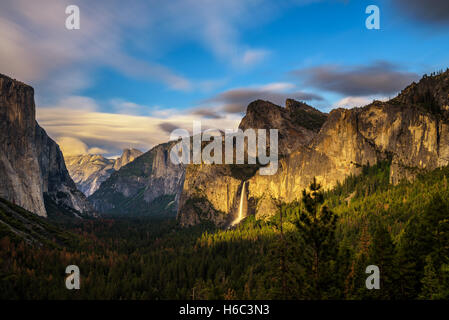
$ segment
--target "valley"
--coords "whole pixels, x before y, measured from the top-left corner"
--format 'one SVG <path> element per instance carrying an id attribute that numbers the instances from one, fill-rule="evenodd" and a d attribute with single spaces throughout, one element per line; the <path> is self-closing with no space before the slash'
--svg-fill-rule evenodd
<path id="1" fill-rule="evenodd" d="M 196 299 L 429 299 L 447 297 L 449 275 L 446 271 L 445 260 L 438 260 L 447 255 L 447 247 L 440 247 L 437 243 L 446 243 L 448 231 L 445 227 L 449 210 L 448 166 L 419 176 L 413 183 L 403 182 L 393 187 L 388 180 L 390 166 L 387 162 L 371 167 L 364 167 L 361 175 L 348 177 L 343 184 L 324 194 L 325 204 L 338 218 L 333 238 L 337 246 L 323 255 L 322 281 L 314 288 L 310 256 L 304 253 L 311 249 L 294 226 L 303 204 L 292 203 L 282 208 L 283 237 L 280 230 L 280 213 L 265 221 L 249 216 L 234 228 L 222 230 L 209 223 L 181 229 L 175 218 L 127 217 L 75 219 L 64 221 L 53 219 L 49 221 L 34 215 L 35 222 L 23 222 L 33 216 L 2 200 L 1 207 L 0 258 L 3 262 L 1 270 L 1 299 L 191 299 L 194 291 Z M 382 291 L 369 291 L 365 289 L 365 265 L 382 260 Z M 68 291 L 62 286 L 65 266 L 73 262 L 81 268 L 82 290 Z M 41 224 L 53 235 L 49 238 L 35 238 L 40 249 L 25 244 L 17 230 L 28 238 L 34 234 L 44 235 Z M 443 270 L 439 275 L 429 273 L 429 266 Z M 283 258 L 288 266 L 283 273 L 280 268 Z M 17 282 L 32 290 L 17 290 Z M 441 283 L 437 288 L 430 285 L 436 280 Z M 8 206 L 17 212 L 12 215 L 10 209 L 4 210 Z M 436 228 L 443 228 L 435 235 Z M 51 263 L 39 263 L 45 259 Z M 29 226 L 34 224 L 32 233 Z"/>
<path id="2" fill-rule="evenodd" d="M 57 145 L 34 120 L 33 88 L 4 76 L 0 77 L 3 127 L 0 169 L 2 173 L 0 212 L 0 299 L 212 299 L 447 299 L 449 295 L 449 248 L 449 186 L 449 70 L 422 79 L 404 89 L 397 97 L 385 102 L 375 101 L 362 108 L 337 109 L 325 114 L 304 103 L 288 99 L 284 108 L 260 99 L 250 103 L 239 129 L 276 127 L 279 132 L 279 170 L 272 176 L 260 174 L 261 164 L 183 164 L 170 161 L 169 153 L 178 141 L 164 142 L 143 153 L 137 150 L 124 150 L 123 156 L 114 161 L 99 155 L 82 155 L 64 158 Z M 71 263 L 80 267 L 82 279 L 81 290 L 68 291 L 62 285 L 65 267 Z M 380 266 L 382 290 L 365 290 L 366 265 Z M 25 132 L 19 140 L 15 132 Z"/>

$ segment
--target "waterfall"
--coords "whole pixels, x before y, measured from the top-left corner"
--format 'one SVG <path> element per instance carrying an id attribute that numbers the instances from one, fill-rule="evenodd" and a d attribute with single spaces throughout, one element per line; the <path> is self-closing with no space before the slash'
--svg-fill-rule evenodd
<path id="1" fill-rule="evenodd" d="M 246 215 L 246 211 L 244 214 L 244 209 L 247 209 L 245 208 L 244 207 L 244 201 L 246 201 L 246 182 L 243 182 L 240 199 L 238 215 L 237 218 L 233 221 L 231 225 L 235 225 L 239 223 L 240 223 L 240 221 L 244 219 Z"/>

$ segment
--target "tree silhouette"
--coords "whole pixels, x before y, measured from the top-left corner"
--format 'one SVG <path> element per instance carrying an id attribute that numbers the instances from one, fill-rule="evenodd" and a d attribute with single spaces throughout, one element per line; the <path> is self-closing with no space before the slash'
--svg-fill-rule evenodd
<path id="1" fill-rule="evenodd" d="M 331 287 L 335 284 L 334 279 L 336 267 L 335 262 L 337 254 L 336 229 L 337 217 L 328 207 L 324 205 L 324 195 L 315 177 L 309 187 L 310 191 L 303 190 L 302 203 L 305 209 L 300 212 L 296 225 L 306 245 L 305 253 L 309 258 L 309 270 L 312 275 L 312 281 L 310 285 L 310 298 L 315 299 L 327 298 L 322 295 L 331 292 Z"/>

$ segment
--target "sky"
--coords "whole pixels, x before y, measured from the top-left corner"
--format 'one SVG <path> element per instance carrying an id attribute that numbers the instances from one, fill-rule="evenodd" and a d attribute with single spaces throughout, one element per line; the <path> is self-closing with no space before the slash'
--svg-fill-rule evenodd
<path id="1" fill-rule="evenodd" d="M 172 0 L 168 1 L 68 0 L 1 0 L 0 5 L 0 72 L 32 85 L 35 90 L 37 120 L 50 136 L 59 143 L 64 155 L 96 153 L 111 157 L 120 154 L 122 149 L 133 147 L 146 151 L 158 144 L 167 141 L 173 129 L 184 128 L 191 131 L 194 119 L 200 121 L 203 129 L 213 128 L 228 129 L 236 128 L 250 102 L 257 99 L 269 100 L 283 107 L 286 98 L 302 100 L 324 112 L 340 107 L 348 108 L 366 105 L 374 99 L 386 100 L 423 75 L 449 67 L 449 0 L 397 0 L 393 1 L 335 0 Z M 69 15 L 65 12 L 68 5 L 77 5 L 80 10 L 80 30 L 68 30 L 64 24 Z M 366 29 L 365 22 L 369 15 L 365 11 L 368 5 L 377 5 L 380 11 L 380 29 Z"/>

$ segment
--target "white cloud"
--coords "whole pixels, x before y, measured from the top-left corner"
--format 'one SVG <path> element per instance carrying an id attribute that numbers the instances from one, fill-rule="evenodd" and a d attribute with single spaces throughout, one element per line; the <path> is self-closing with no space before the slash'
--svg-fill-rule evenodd
<path id="1" fill-rule="evenodd" d="M 126 101 L 121 99 L 111 99 L 110 103 L 113 108 L 115 112 L 114 113 L 124 114 L 131 115 L 137 115 L 148 114 L 148 112 L 149 108 L 146 106 L 140 105 L 133 102 Z"/>
<path id="2" fill-rule="evenodd" d="M 361 107 L 371 103 L 373 100 L 377 100 L 384 101 L 388 100 L 388 97 L 366 96 L 350 96 L 343 98 L 335 103 L 335 107 L 342 108 L 348 108 Z"/>
<path id="3" fill-rule="evenodd" d="M 109 153 L 109 151 L 101 148 L 95 147 L 91 148 L 88 151 L 89 154 L 105 154 Z"/>
<path id="4" fill-rule="evenodd" d="M 267 91 L 284 92 L 295 88 L 295 84 L 287 82 L 274 82 L 276 83 L 271 83 L 256 87 L 263 91 Z"/>
<path id="5" fill-rule="evenodd" d="M 269 54 L 269 50 L 253 49 L 251 50 L 246 50 L 243 55 L 242 62 L 243 64 L 248 66 L 256 64 L 262 62 Z"/>
<path id="6" fill-rule="evenodd" d="M 118 154 L 122 149 L 132 147 L 142 150 L 147 150 L 156 145 L 169 140 L 170 133 L 162 129 L 173 127 L 186 129 L 192 131 L 193 120 L 201 120 L 202 128 L 235 129 L 240 121 L 240 117 L 225 114 L 222 118 L 202 118 L 196 115 L 187 113 L 185 114 L 173 113 L 164 117 L 122 114 L 100 112 L 97 104 L 92 99 L 84 97 L 70 97 L 53 106 L 37 108 L 37 119 L 40 125 L 60 144 L 64 154 L 95 153 L 106 153 L 110 155 Z M 124 103 L 131 104 L 129 101 Z"/>
<path id="7" fill-rule="evenodd" d="M 100 148 L 96 147 L 90 148 L 84 142 L 77 138 L 67 136 L 57 137 L 56 141 L 60 147 L 61 150 L 65 156 L 77 155 L 86 154 L 106 154 L 110 151 Z"/>
<path id="8" fill-rule="evenodd" d="M 86 144 L 80 140 L 76 138 L 63 136 L 58 138 L 57 137 L 56 141 L 59 145 L 61 150 L 65 156 L 75 155 L 86 154 L 88 153 L 88 148 Z"/>

